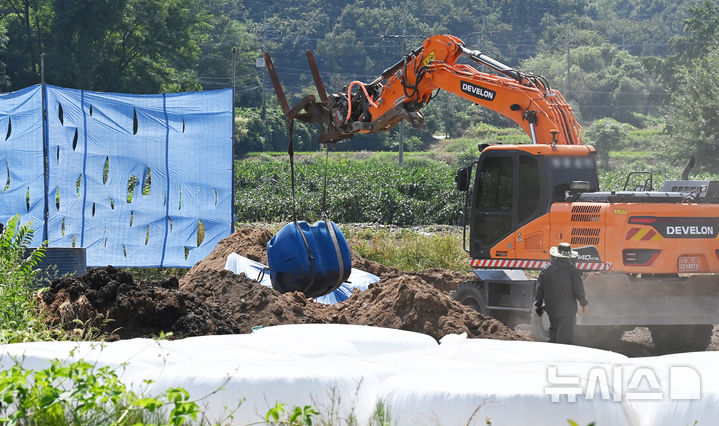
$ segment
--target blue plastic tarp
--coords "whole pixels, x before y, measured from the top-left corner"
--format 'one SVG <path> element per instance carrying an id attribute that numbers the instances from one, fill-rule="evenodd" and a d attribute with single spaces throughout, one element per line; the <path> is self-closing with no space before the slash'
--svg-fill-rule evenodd
<path id="1" fill-rule="evenodd" d="M 201 92 L 152 95 L 102 93 L 63 88 L 47 85 L 47 187 L 48 222 L 47 239 L 50 247 L 86 247 L 88 266 L 191 266 L 208 255 L 220 239 L 230 234 L 232 223 L 232 89 Z M 24 222 L 31 220 L 36 231 L 36 243 L 42 241 L 44 194 L 41 86 L 35 86 L 22 91 L 0 95 L 0 134 L 8 121 L 12 121 L 12 133 L 6 144 L 0 144 L 0 177 L 4 162 L 11 171 L 8 190 L 0 194 L 0 219 L 4 221 L 15 214 L 20 214 Z"/>
<path id="2" fill-rule="evenodd" d="M 13 215 L 19 215 L 23 223 L 31 223 L 35 229 L 40 229 L 35 234 L 34 244 L 39 244 L 42 240 L 44 197 L 42 121 L 42 99 L 40 86 L 34 86 L 16 92 L 8 93 L 0 93 L 0 189 L 0 221 L 5 224 Z"/>

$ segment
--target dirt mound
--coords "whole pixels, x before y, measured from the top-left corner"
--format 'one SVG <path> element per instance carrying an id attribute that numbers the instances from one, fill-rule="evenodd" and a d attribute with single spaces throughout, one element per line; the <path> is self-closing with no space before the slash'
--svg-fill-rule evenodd
<path id="1" fill-rule="evenodd" d="M 250 333 L 253 326 L 268 326 L 285 324 L 328 322 L 322 320 L 321 312 L 326 306 L 309 300 L 301 293 L 290 293 L 282 294 L 271 288 L 265 287 L 241 274 L 237 275 L 227 270 L 211 270 L 207 269 L 198 272 L 194 275 L 192 280 L 184 280 L 181 284 L 181 290 L 199 299 L 218 306 L 226 317 L 231 320 L 241 333 Z"/>
<path id="2" fill-rule="evenodd" d="M 238 230 L 228 237 L 221 240 L 213 251 L 204 259 L 192 267 L 189 272 L 180 279 L 180 287 L 199 281 L 197 275 L 203 271 L 216 271 L 223 270 L 226 262 L 227 256 L 232 253 L 237 253 L 243 256 L 267 265 L 267 253 L 266 249 L 267 243 L 273 236 L 271 232 L 265 229 L 243 228 Z M 364 258 L 354 251 L 351 252 L 352 267 L 377 275 L 383 280 L 410 275 L 418 276 L 443 291 L 452 293 L 460 283 L 476 278 L 473 274 L 433 268 L 424 270 L 416 273 L 403 271 L 399 269 L 381 264 Z"/>
<path id="3" fill-rule="evenodd" d="M 345 302 L 332 306 L 323 305 L 308 299 L 300 293 L 280 294 L 272 289 L 264 287 L 242 275 L 237 275 L 223 269 L 227 255 L 234 252 L 266 264 L 266 245 L 273 235 L 267 230 L 245 228 L 222 240 L 212 254 L 196 265 L 180 281 L 180 289 L 212 304 L 217 304 L 243 333 L 250 332 L 252 327 L 299 323 L 339 323 L 369 325 L 415 331 L 430 335 L 438 339 L 447 334 L 466 332 L 471 337 L 486 337 L 502 339 L 520 339 L 518 335 L 495 319 L 483 316 L 471 309 L 454 301 L 448 294 L 460 283 L 472 278 L 473 274 L 437 269 L 429 269 L 416 273 L 409 273 L 362 258 L 357 252 L 352 252 L 352 266 L 374 274 L 382 278 L 366 291 L 357 293 Z"/>
<path id="4" fill-rule="evenodd" d="M 67 277 L 54 281 L 49 289 L 42 296 L 49 324 L 68 330 L 78 330 L 83 333 L 98 332 L 107 340 L 157 336 L 162 332 L 172 332 L 175 338 L 212 334 L 221 334 L 238 332 L 233 323 L 225 318 L 217 307 L 180 290 L 178 280 L 173 277 L 157 282 L 135 281 L 130 274 L 110 266 L 103 268 L 94 268 L 80 277 Z"/>
<path id="5" fill-rule="evenodd" d="M 466 332 L 468 336 L 502 339 L 522 339 L 516 333 L 495 319 L 484 316 L 452 299 L 449 293 L 473 275 L 438 269 L 430 269 L 416 273 L 409 273 L 364 259 L 356 253 L 352 254 L 353 266 L 380 276 L 381 280 L 362 292 L 358 292 L 345 302 L 330 306 L 317 303 L 298 292 L 281 294 L 241 274 L 237 275 L 223 269 L 227 256 L 233 252 L 266 264 L 266 245 L 273 235 L 268 230 L 245 228 L 222 240 L 208 257 L 194 266 L 179 282 L 174 278 L 153 282 L 135 281 L 131 275 L 111 267 L 90 269 L 84 276 L 57 280 L 43 296 L 51 324 L 72 330 L 78 327 L 76 319 L 99 329 L 104 337 L 111 339 L 156 336 L 160 331 L 171 332 L 178 338 L 203 334 L 248 333 L 256 326 L 305 323 L 337 323 L 367 325 L 413 331 L 427 334 L 439 339 L 447 334 Z"/>
<path id="6" fill-rule="evenodd" d="M 448 334 L 467 333 L 468 337 L 477 338 L 489 338 L 507 340 L 520 340 L 519 336 L 509 328 L 494 318 L 483 316 L 471 308 L 461 304 L 419 276 L 413 275 L 407 275 L 380 281 L 372 285 L 365 291 L 355 294 L 345 302 L 332 306 L 332 322 L 378 326 L 418 332 L 429 335 L 438 340 Z"/>
<path id="7" fill-rule="evenodd" d="M 236 232 L 220 241 L 212 252 L 204 259 L 193 266 L 183 277 L 179 284 L 195 281 L 194 276 L 202 271 L 214 271 L 223 270 L 228 256 L 232 253 L 237 253 L 243 256 L 266 265 L 267 263 L 267 253 L 266 246 L 273 235 L 271 232 L 265 229 L 244 228 L 236 231 Z"/>
<path id="8" fill-rule="evenodd" d="M 206 270 L 198 273 L 193 281 L 183 283 L 181 289 L 206 302 L 217 305 L 242 333 L 250 332 L 253 326 L 268 326 L 284 324 L 313 323 L 336 323 L 366 325 L 420 332 L 438 339 L 447 334 L 466 332 L 469 337 L 481 337 L 511 340 L 519 339 L 518 335 L 497 320 L 480 315 L 472 309 L 460 304 L 442 291 L 418 276 L 410 275 L 383 280 L 370 286 L 368 290 L 357 293 L 345 302 L 330 306 L 314 302 L 298 292 L 281 294 L 273 289 L 264 287 L 242 275 L 237 275 L 229 271 L 214 271 Z"/>

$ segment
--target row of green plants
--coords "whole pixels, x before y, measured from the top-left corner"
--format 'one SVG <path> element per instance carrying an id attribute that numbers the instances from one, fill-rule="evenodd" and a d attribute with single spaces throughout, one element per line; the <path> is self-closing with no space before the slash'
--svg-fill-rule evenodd
<path id="1" fill-rule="evenodd" d="M 323 212 L 336 223 L 373 223 L 406 226 L 435 224 L 462 225 L 466 194 L 456 191 L 454 179 L 457 168 L 474 160 L 477 152 L 475 147 L 473 152 L 468 150 L 454 156 L 428 155 L 417 155 L 406 158 L 403 166 L 398 166 L 396 153 L 360 153 L 353 156 L 331 154 L 325 169 L 325 154 L 304 154 L 295 163 L 295 187 L 294 208 L 297 218 L 312 221 L 321 218 Z M 291 187 L 290 165 L 287 155 L 258 155 L 237 162 L 235 169 L 235 205 L 237 222 L 285 222 L 293 218 L 293 201 Z M 681 179 L 682 166 L 669 167 L 653 164 L 642 154 L 618 154 L 616 158 L 620 163 L 616 168 L 599 168 L 600 188 L 604 191 L 623 190 L 629 173 L 633 171 L 653 172 L 653 189 L 660 190 L 664 181 Z M 691 174 L 692 179 L 719 179 L 719 176 L 703 171 Z M 630 190 L 637 186 L 637 182 L 634 178 L 629 185 Z M 325 172 L 327 181 L 325 194 Z"/>
<path id="2" fill-rule="evenodd" d="M 312 221 L 322 217 L 323 210 L 329 218 L 339 223 L 358 222 L 404 225 L 431 224 L 461 224 L 465 196 L 455 190 L 453 179 L 456 169 L 444 162 L 425 159 L 406 162 L 403 168 L 391 161 L 357 160 L 332 156 L 327 163 L 325 209 L 323 209 L 323 198 L 325 194 L 325 155 L 318 154 L 306 156 L 295 164 L 295 187 L 294 208 L 297 218 Z M 264 157 L 261 161 L 255 160 L 239 161 L 236 166 L 235 195 L 237 220 L 241 222 L 280 222 L 292 219 L 293 206 L 291 186 L 290 167 L 287 158 Z"/>

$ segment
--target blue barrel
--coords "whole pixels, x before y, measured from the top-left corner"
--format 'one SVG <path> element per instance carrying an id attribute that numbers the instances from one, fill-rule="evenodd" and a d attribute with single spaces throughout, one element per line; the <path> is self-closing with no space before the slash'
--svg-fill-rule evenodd
<path id="1" fill-rule="evenodd" d="M 351 257 L 349 247 L 343 235 L 335 223 L 328 221 L 319 221 L 312 225 L 302 221 L 288 223 L 267 243 L 268 264 L 273 288 L 282 293 L 297 291 L 302 292 L 309 297 L 317 297 L 330 293 L 339 287 L 349 276 L 351 272 Z"/>

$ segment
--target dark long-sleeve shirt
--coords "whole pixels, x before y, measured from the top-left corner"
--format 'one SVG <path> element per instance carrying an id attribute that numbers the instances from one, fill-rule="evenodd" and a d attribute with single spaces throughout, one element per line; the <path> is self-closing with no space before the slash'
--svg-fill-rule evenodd
<path id="1" fill-rule="evenodd" d="M 575 315 L 577 312 L 577 300 L 583 306 L 588 304 L 580 272 L 576 268 L 573 262 L 566 260 L 559 260 L 553 259 L 551 263 L 543 268 L 539 275 L 537 282 L 537 288 L 535 300 L 535 304 L 538 308 L 543 306 L 549 315 L 558 317 Z"/>

